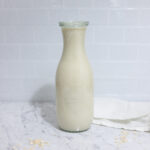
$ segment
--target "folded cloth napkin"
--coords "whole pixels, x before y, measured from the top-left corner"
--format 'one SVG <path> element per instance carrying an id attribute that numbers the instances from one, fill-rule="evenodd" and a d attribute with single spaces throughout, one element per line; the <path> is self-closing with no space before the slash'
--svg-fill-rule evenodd
<path id="1" fill-rule="evenodd" d="M 114 98 L 109 98 L 102 97 L 98 98 L 95 98 L 94 101 L 94 115 L 93 124 L 95 124 L 107 126 L 111 127 L 120 128 L 131 130 L 146 131 L 150 131 L 150 102 L 146 101 L 130 101 L 122 100 Z"/>

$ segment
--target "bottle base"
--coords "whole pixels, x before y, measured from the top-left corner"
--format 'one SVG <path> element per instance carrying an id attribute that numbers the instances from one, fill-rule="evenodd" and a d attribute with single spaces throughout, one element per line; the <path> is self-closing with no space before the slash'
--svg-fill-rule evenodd
<path id="1" fill-rule="evenodd" d="M 59 129 L 65 132 L 75 133 L 84 132 L 90 129 L 90 127 L 86 128 L 87 129 L 76 130 L 72 130 L 64 129 L 59 126 Z"/>

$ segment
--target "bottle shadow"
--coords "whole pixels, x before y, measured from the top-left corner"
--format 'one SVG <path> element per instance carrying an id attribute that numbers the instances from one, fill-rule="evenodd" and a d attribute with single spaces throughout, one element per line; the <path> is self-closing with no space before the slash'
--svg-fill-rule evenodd
<path id="1" fill-rule="evenodd" d="M 56 92 L 54 85 L 47 84 L 45 85 L 44 85 L 38 89 L 32 97 L 30 103 L 31 101 L 31 106 L 32 104 L 35 108 L 36 109 L 40 109 L 41 114 L 40 112 L 42 118 L 47 122 L 53 126 L 53 127 L 58 129 L 58 127 L 56 117 L 56 94 L 55 90 Z"/>

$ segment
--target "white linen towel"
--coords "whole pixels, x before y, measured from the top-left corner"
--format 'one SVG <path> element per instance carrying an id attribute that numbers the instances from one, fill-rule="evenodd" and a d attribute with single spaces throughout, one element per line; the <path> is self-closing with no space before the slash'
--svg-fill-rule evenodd
<path id="1" fill-rule="evenodd" d="M 101 97 L 99 98 L 95 98 L 94 101 L 94 115 L 93 124 L 95 124 L 107 126 L 111 127 L 120 128 L 131 130 L 146 131 L 150 131 L 150 102 L 146 101 L 141 102 L 137 101 L 127 101 L 114 98 L 109 98 Z"/>

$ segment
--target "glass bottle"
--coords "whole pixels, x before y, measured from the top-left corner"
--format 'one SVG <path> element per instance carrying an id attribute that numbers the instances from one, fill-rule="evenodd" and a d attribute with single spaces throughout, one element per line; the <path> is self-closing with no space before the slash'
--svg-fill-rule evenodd
<path id="1" fill-rule="evenodd" d="M 56 102 L 57 118 L 59 127 L 64 130 L 73 132 L 77 132 L 87 130 L 90 126 L 92 122 L 93 118 L 93 78 L 92 71 L 85 52 L 84 42 L 85 40 L 85 33 L 88 22 L 81 21 L 79 22 L 59 22 L 60 27 L 62 28 L 63 40 L 64 43 L 62 56 L 57 69 L 56 76 Z"/>

